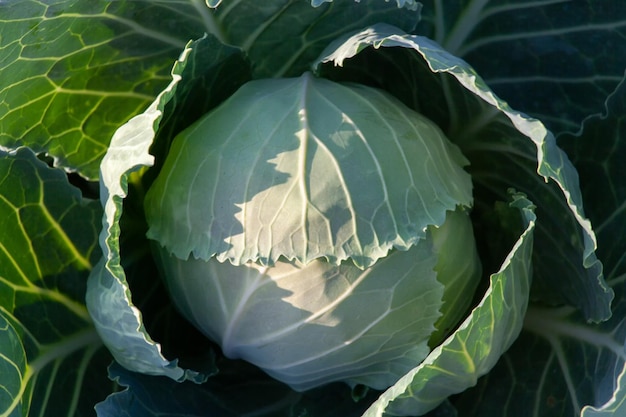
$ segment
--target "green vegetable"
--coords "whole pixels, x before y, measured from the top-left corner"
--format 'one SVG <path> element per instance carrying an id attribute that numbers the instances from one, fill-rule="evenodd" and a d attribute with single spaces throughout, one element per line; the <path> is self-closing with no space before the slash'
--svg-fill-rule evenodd
<path id="1" fill-rule="evenodd" d="M 298 78 L 249 81 L 225 102 L 176 137 L 160 174 L 145 197 L 148 235 L 162 246 L 159 256 L 172 298 L 189 320 L 220 345 L 227 358 L 244 358 L 299 391 L 338 380 L 385 390 L 427 357 L 429 339 L 435 346 L 466 312 L 480 278 L 480 266 L 468 213 L 462 208 L 472 203 L 470 176 L 461 168 L 467 161 L 436 125 L 382 91 L 359 85 L 338 84 L 306 73 Z"/>
<path id="2" fill-rule="evenodd" d="M 267 0 L 55 0 L 4 0 L 0 7 L 0 417 L 53 416 L 93 416 L 103 417 L 196 416 L 384 417 L 388 416 L 601 417 L 626 415 L 626 310 L 625 131 L 626 2 L 563 1 Z"/>

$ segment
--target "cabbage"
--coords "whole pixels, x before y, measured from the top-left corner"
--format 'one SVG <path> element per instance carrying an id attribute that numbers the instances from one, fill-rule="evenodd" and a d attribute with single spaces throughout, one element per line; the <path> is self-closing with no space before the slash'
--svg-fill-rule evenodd
<path id="1" fill-rule="evenodd" d="M 247 0 L 42 2 L 23 0 L 3 2 L 0 128 L 0 415 L 91 415 L 106 416 L 133 415 L 369 417 L 431 415 L 571 415 L 626 415 L 624 256 L 626 252 L 624 149 L 625 7 L 589 7 L 593 2 L 472 2 Z M 470 276 L 483 270 L 479 285 Z"/>
<path id="2" fill-rule="evenodd" d="M 362 384 L 378 389 L 386 389 L 427 357 L 430 341 L 435 344 L 464 316 L 480 277 L 480 266 L 467 209 L 472 200 L 471 179 L 462 167 L 468 162 L 435 125 L 385 92 L 361 85 L 337 83 L 305 74 L 298 78 L 257 80 L 245 84 L 223 104 L 177 136 L 160 173 L 145 198 L 145 208 L 149 226 L 148 236 L 159 243 L 154 245 L 173 300 L 186 317 L 220 346 L 227 357 L 245 359 L 297 390 L 305 390 L 334 381 Z"/>

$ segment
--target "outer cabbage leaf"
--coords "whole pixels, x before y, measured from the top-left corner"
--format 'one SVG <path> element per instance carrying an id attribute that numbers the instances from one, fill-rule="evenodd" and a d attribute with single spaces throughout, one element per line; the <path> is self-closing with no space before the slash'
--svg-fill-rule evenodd
<path id="1" fill-rule="evenodd" d="M 220 372 L 205 383 L 200 385 L 187 382 L 179 383 L 167 378 L 144 375 L 131 372 L 116 364 L 112 365 L 109 371 L 109 376 L 126 389 L 110 396 L 96 407 L 98 417 L 158 417 L 201 416 L 214 415 L 222 417 L 241 417 L 245 416 L 266 417 L 300 417 L 304 416 L 327 417 L 360 417 L 365 409 L 367 401 L 356 403 L 345 386 L 335 384 L 322 389 L 299 393 L 293 391 L 283 384 L 269 377 L 256 368 L 239 361 L 232 361 L 227 363 L 220 363 Z"/>
<path id="2" fill-rule="evenodd" d="M 622 364 L 621 372 L 617 375 L 616 384 L 613 394 L 607 402 L 598 407 L 586 406 L 582 409 L 581 417 L 611 417 L 626 414 L 626 365 Z"/>
<path id="3" fill-rule="evenodd" d="M 603 113 L 592 116 L 585 120 L 582 130 L 572 137 L 565 136 L 561 139 L 564 147 L 569 153 L 580 174 L 583 195 L 590 218 L 595 225 L 599 243 L 598 253 L 604 263 L 608 282 L 615 290 L 617 294 L 614 310 L 614 318 L 602 326 L 596 338 L 581 337 L 581 341 L 589 345 L 588 352 L 593 354 L 595 349 L 601 359 L 595 369 L 588 371 L 587 375 L 603 375 L 602 383 L 593 383 L 593 397 L 586 401 L 590 405 L 582 409 L 582 417 L 618 416 L 626 413 L 626 262 L 626 168 L 623 162 L 626 157 L 626 81 L 624 78 L 614 92 L 609 96 Z M 580 362 L 580 356 L 573 355 L 567 366 L 574 368 L 574 364 Z M 580 332 L 576 332 L 574 339 L 587 333 L 582 327 Z M 572 393 L 571 398 L 577 398 L 578 394 Z M 571 337 L 570 333 L 564 332 L 566 337 Z"/>
<path id="4" fill-rule="evenodd" d="M 619 286 L 625 277 L 626 269 L 626 166 L 624 162 L 626 155 L 626 76 L 608 98 L 603 112 L 587 118 L 578 133 L 560 137 L 560 144 L 570 156 L 579 173 L 583 197 L 590 218 L 593 222 L 600 241 L 598 251 L 604 263 L 608 281 Z"/>
<path id="5" fill-rule="evenodd" d="M 455 405 L 468 416 L 481 416 L 488 415 L 514 417 L 607 416 L 619 416 L 624 409 L 624 382 L 626 373 L 624 343 L 626 339 L 626 307 L 623 276 L 611 282 L 615 286 L 614 317 L 598 325 L 590 325 L 572 308 L 529 307 L 523 332 L 509 351 L 504 354 L 499 364 L 486 376 L 481 379 L 477 387 L 464 393 L 456 399 Z"/>
<path id="6" fill-rule="evenodd" d="M 208 31 L 226 44 L 238 46 L 245 51 L 251 62 L 255 78 L 282 77 L 300 76 L 328 44 L 343 33 L 381 22 L 385 22 L 409 31 L 414 29 L 419 19 L 419 10 L 400 9 L 395 5 L 382 0 L 366 1 L 357 3 L 353 0 L 343 0 L 322 4 L 314 9 L 308 1 L 293 0 L 247 1 L 226 0 L 220 3 L 211 17 L 212 24 Z M 210 6 L 217 6 L 215 2 L 208 1 Z"/>
<path id="7" fill-rule="evenodd" d="M 97 244 L 97 231 L 100 223 L 101 209 L 97 202 L 83 199 L 79 190 L 68 183 L 65 173 L 49 167 L 27 148 L 20 148 L 10 153 L 0 152 L 0 415 L 15 417 L 46 414 L 86 416 L 92 412 L 93 403 L 109 393 L 110 383 L 102 376 L 110 357 L 96 333 L 83 301 L 87 276 L 100 254 Z"/>
<path id="8" fill-rule="evenodd" d="M 276 416 L 285 413 L 299 401 L 301 396 L 276 381 L 268 380 L 258 380 L 236 386 L 221 385 L 213 378 L 201 385 L 186 382 L 178 383 L 166 378 L 148 376 L 131 372 L 114 363 L 109 370 L 109 376 L 127 389 L 119 393 L 111 396 L 96 406 L 97 417 L 144 417 L 194 415 L 203 416 L 237 417 L 251 413 L 258 415 Z M 243 396 L 247 401 L 240 401 Z"/>
<path id="9" fill-rule="evenodd" d="M 502 355 L 517 338 L 521 330 L 528 302 L 529 290 L 532 276 L 531 257 L 533 246 L 533 235 L 536 219 L 531 202 L 521 195 L 515 195 L 511 205 L 520 211 L 525 227 L 524 231 L 503 263 L 499 271 L 491 275 L 490 285 L 480 302 L 451 336 L 433 350 L 421 364 L 401 378 L 397 383 L 380 396 L 365 413 L 364 417 L 391 415 L 405 416 L 425 414 L 435 408 L 451 395 L 459 393 L 476 384 L 478 378 L 490 371 Z"/>
<path id="10" fill-rule="evenodd" d="M 424 35 L 434 40 L 449 52 L 468 61 L 495 92 L 515 109 L 524 111 L 541 120 L 549 129 L 558 134 L 564 131 L 576 132 L 584 118 L 602 110 L 606 98 L 621 80 L 626 66 L 626 2 L 588 0 L 564 1 L 487 0 L 481 1 L 447 0 L 423 0 L 422 19 L 415 33 Z"/>
<path id="11" fill-rule="evenodd" d="M 337 40 L 320 58 L 316 68 L 327 77 L 338 79 L 357 79 L 361 82 L 383 87 L 438 124 L 450 140 L 459 146 L 470 162 L 469 168 L 475 189 L 476 211 L 486 218 L 493 201 L 505 199 L 509 187 L 513 187 L 527 194 L 537 207 L 537 215 L 541 220 L 537 225 L 533 265 L 535 277 L 533 295 L 553 304 L 565 301 L 582 309 L 589 320 L 599 321 L 610 317 L 610 302 L 614 294 L 604 281 L 601 264 L 595 255 L 596 237 L 584 214 L 577 173 L 566 155 L 557 145 L 554 137 L 541 122 L 511 108 L 494 94 L 484 82 L 466 62 L 452 55 L 427 38 L 405 34 L 396 28 L 380 24 Z M 329 67 L 325 62 L 344 67 L 339 69 Z M 568 236 L 555 243 L 554 236 Z"/>
<path id="12" fill-rule="evenodd" d="M 624 383 L 626 376 L 626 299 L 625 295 L 626 269 L 626 219 L 624 215 L 626 196 L 626 174 L 623 162 L 626 157 L 626 125 L 625 120 L 626 82 L 622 82 L 607 101 L 605 112 L 588 118 L 579 134 L 563 136 L 563 146 L 570 155 L 580 175 L 582 193 L 589 216 L 594 225 L 598 240 L 598 253 L 604 264 L 608 283 L 615 291 L 616 296 L 612 306 L 613 315 L 611 319 L 598 325 L 590 325 L 580 313 L 571 308 L 530 307 L 521 336 L 489 375 L 481 379 L 477 388 L 461 395 L 456 404 L 470 416 L 499 415 L 513 417 L 540 416 L 544 417 L 577 416 L 616 416 L 624 414 Z M 503 401 L 494 400 L 495 395 Z"/>
<path id="13" fill-rule="evenodd" d="M 141 313 L 132 302 L 130 290 L 120 256 L 120 222 L 123 210 L 122 203 L 127 194 L 129 177 L 133 171 L 153 164 L 154 157 L 148 152 L 160 122 L 165 124 L 167 130 L 186 123 L 183 119 L 175 117 L 180 113 L 169 111 L 165 119 L 163 114 L 168 103 L 175 104 L 194 94 L 193 88 L 210 81 L 211 77 L 205 74 L 219 74 L 228 65 L 239 65 L 241 61 L 232 59 L 240 53 L 237 49 L 222 46 L 211 36 L 189 44 L 172 70 L 172 82 L 159 96 L 146 112 L 132 119 L 116 132 L 102 165 L 101 181 L 101 197 L 105 210 L 101 240 L 104 256 L 89 278 L 87 294 L 87 306 L 100 335 L 117 361 L 130 369 L 157 375 L 165 375 L 177 380 L 189 379 L 200 382 L 206 377 L 179 367 L 176 362 L 167 360 L 162 354 L 160 345 L 153 341 L 145 329 Z M 188 82 L 181 90 L 177 86 L 184 73 Z M 197 102 L 200 110 L 211 103 L 212 99 L 205 99 L 203 103 Z M 181 105 L 177 112 L 184 112 L 189 109 Z M 232 74 L 240 74 L 242 70 L 234 69 Z"/>
<path id="14" fill-rule="evenodd" d="M 55 165 L 79 173 L 87 178 L 96 179 L 100 162 L 115 129 L 135 114 L 145 109 L 159 91 L 167 85 L 171 63 L 181 51 L 188 39 L 202 36 L 203 24 L 193 2 L 183 3 L 176 1 L 94 1 L 67 0 L 48 2 L 29 0 L 2 1 L 0 22 L 0 146 L 8 148 L 24 145 L 39 152 L 46 152 L 55 159 Z"/>

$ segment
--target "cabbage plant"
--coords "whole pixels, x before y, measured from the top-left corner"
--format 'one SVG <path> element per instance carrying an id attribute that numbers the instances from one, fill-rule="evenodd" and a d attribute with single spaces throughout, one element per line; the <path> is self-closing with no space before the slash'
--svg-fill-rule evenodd
<path id="1" fill-rule="evenodd" d="M 203 416 L 609 416 L 625 414 L 625 270 L 624 75 L 626 56 L 623 45 L 625 6 L 594 1 L 552 2 L 325 0 L 212 1 L 9 1 L 0 5 L 0 416 L 93 415 L 104 416 L 198 415 Z"/>

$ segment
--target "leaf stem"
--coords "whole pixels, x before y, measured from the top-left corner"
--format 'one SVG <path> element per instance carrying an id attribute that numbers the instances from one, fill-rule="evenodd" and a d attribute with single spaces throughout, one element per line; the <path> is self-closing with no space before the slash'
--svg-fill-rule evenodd
<path id="1" fill-rule="evenodd" d="M 481 13 L 489 1 L 490 0 L 472 0 L 462 12 L 458 20 L 452 29 L 444 45 L 443 45 L 446 50 L 458 56 L 459 56 L 457 52 L 464 43 L 470 34 L 482 19 Z"/>
<path id="2" fill-rule="evenodd" d="M 210 9 L 202 0 L 192 0 L 191 2 L 193 6 L 198 12 L 202 20 L 207 33 L 212 35 L 216 38 L 223 44 L 228 44 L 227 36 L 222 27 L 219 21 L 215 15 L 215 11 Z"/>
<path id="3" fill-rule="evenodd" d="M 543 337 L 551 342 L 559 338 L 571 338 L 585 343 L 589 345 L 607 349 L 622 360 L 626 361 L 626 352 L 623 348 L 622 344 L 611 337 L 611 333 L 598 330 L 595 327 L 581 323 L 577 323 L 573 317 L 575 310 L 569 307 L 559 308 L 532 307 L 531 305 L 528 309 L 524 323 L 524 329 Z"/>
<path id="4" fill-rule="evenodd" d="M 64 358 L 77 351 L 91 346 L 93 349 L 89 349 L 90 355 L 96 350 L 96 346 L 102 345 L 102 341 L 93 327 L 86 330 L 82 331 L 62 340 L 58 343 L 41 347 L 40 352 L 43 353 L 27 366 L 21 382 L 20 388 L 14 397 L 12 402 L 7 408 L 4 413 L 0 414 L 0 417 L 10 417 L 23 400 L 28 386 L 31 379 L 35 378 L 38 373 L 51 363 L 59 359 Z"/>

